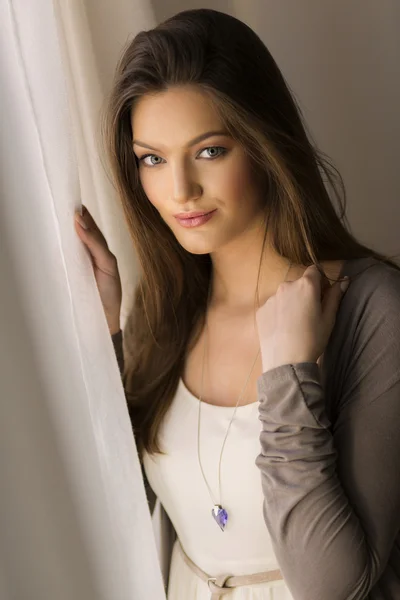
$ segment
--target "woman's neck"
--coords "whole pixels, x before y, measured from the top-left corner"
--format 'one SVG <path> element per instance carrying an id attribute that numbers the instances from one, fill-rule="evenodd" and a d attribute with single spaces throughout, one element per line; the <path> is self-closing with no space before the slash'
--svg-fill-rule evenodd
<path id="1" fill-rule="evenodd" d="M 213 267 L 213 278 L 210 302 L 210 307 L 221 307 L 234 311 L 245 311 L 254 309 L 255 297 L 258 281 L 259 298 L 260 306 L 271 296 L 275 294 L 280 283 L 287 279 L 293 280 L 300 276 L 305 269 L 295 265 L 289 269 L 290 261 L 273 251 L 266 241 L 262 264 L 260 269 L 260 259 L 262 247 L 262 240 L 254 237 L 250 241 L 245 239 L 237 240 L 230 245 L 225 246 L 211 255 Z M 259 270 L 261 275 L 258 280 Z"/>

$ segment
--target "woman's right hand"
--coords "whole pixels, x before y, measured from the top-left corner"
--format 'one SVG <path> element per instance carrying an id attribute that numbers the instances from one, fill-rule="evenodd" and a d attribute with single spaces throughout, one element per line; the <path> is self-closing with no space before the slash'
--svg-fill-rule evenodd
<path id="1" fill-rule="evenodd" d="M 98 289 L 111 336 L 120 330 L 120 316 L 122 297 L 122 289 L 116 256 L 110 252 L 105 238 L 85 206 L 82 207 L 83 215 L 82 217 L 79 212 L 75 212 L 75 228 L 79 237 L 88 249 L 92 262 L 95 277 Z"/>

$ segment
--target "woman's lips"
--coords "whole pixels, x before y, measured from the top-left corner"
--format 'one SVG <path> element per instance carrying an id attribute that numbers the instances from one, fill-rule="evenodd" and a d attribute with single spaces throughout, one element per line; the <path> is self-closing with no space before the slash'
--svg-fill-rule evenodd
<path id="1" fill-rule="evenodd" d="M 192 227 L 196 227 L 204 224 L 210 220 L 216 211 L 217 209 L 203 215 L 190 218 L 175 217 L 178 223 L 184 227 L 188 228 Z"/>

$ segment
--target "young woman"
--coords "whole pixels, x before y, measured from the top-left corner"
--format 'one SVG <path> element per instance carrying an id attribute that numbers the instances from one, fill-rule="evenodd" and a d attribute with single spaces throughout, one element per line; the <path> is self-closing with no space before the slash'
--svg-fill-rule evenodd
<path id="1" fill-rule="evenodd" d="M 87 209 L 75 228 L 92 256 L 96 279 L 119 362 L 151 507 L 158 498 L 176 533 L 166 585 L 169 600 L 205 600 L 225 597 L 234 600 L 394 600 L 400 598 L 400 277 L 398 265 L 354 239 L 333 207 L 331 195 L 340 200 L 340 175 L 308 139 L 299 109 L 272 57 L 257 35 L 239 20 L 217 11 L 201 9 L 182 12 L 148 32 L 140 32 L 125 50 L 119 63 L 107 113 L 105 135 L 114 177 L 141 267 L 134 305 L 124 331 L 124 354 L 120 326 L 121 288 L 116 260 Z M 346 293 L 339 286 L 346 275 L 351 283 Z"/>

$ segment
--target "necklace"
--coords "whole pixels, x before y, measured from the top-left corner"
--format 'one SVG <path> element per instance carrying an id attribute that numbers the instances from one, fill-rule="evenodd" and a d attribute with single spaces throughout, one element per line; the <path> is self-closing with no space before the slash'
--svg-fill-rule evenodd
<path id="1" fill-rule="evenodd" d="M 218 473 L 219 491 L 220 502 L 215 502 L 212 492 L 205 476 L 200 457 L 200 422 L 201 406 L 203 394 L 204 372 L 206 350 L 208 338 L 208 326 L 206 318 L 205 329 L 204 344 L 202 368 L 201 386 L 200 391 L 198 415 L 197 450 L 199 466 L 213 504 L 211 511 L 212 516 L 222 531 L 224 531 L 228 521 L 228 512 L 222 505 L 221 482 L 221 466 L 222 456 L 226 440 L 240 401 L 244 394 L 258 357 L 260 352 L 260 347 L 258 350 L 245 384 L 236 403 L 233 414 L 229 423 L 222 446 L 219 461 Z M 286 281 L 292 263 L 290 262 L 289 267 L 286 273 L 284 281 Z"/>

